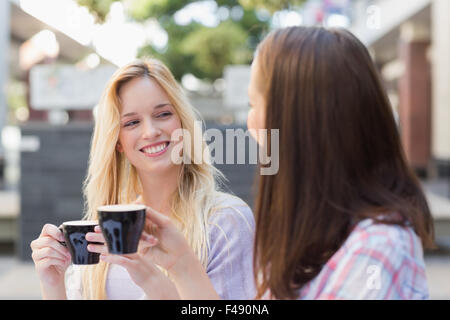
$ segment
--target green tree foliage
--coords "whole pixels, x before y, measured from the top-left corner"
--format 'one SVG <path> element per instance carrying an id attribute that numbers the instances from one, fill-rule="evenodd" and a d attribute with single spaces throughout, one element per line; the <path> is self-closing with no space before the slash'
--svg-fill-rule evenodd
<path id="1" fill-rule="evenodd" d="M 244 7 L 250 9 L 265 9 L 273 13 L 280 10 L 289 9 L 296 6 L 300 6 L 307 0 L 239 0 L 240 4 Z"/>
<path id="2" fill-rule="evenodd" d="M 245 64 L 251 62 L 253 52 L 259 42 L 269 29 L 269 19 L 261 19 L 252 3 L 242 6 L 240 2 L 245 0 L 216 0 L 217 7 L 224 9 L 230 13 L 228 18 L 224 18 L 216 27 L 207 27 L 195 21 L 183 26 L 176 24 L 174 18 L 175 13 L 196 0 L 122 0 L 129 16 L 136 21 L 143 22 L 149 19 L 157 19 L 160 25 L 168 33 L 168 45 L 162 50 L 157 50 L 149 44 L 140 49 L 138 55 L 140 57 L 151 56 L 159 59 L 168 65 L 178 80 L 186 73 L 191 73 L 200 78 L 214 80 L 222 76 L 224 66 L 231 64 Z M 111 3 L 118 0 L 77 0 L 79 4 L 87 6 L 91 12 L 96 12 L 103 20 L 109 10 Z M 100 7 L 100 2 L 106 2 Z M 107 11 L 100 11 L 107 7 Z M 240 14 L 230 14 L 239 12 Z"/>
<path id="3" fill-rule="evenodd" d="M 138 57 L 154 57 L 164 62 L 169 68 L 177 79 L 181 79 L 182 76 L 187 73 L 191 73 L 200 78 L 206 78 L 206 74 L 201 70 L 199 70 L 193 66 L 193 57 L 183 52 L 182 46 L 183 40 L 187 38 L 189 34 L 199 29 L 204 28 L 200 23 L 192 23 L 187 26 L 181 27 L 177 25 L 172 17 L 166 17 L 160 21 L 166 31 L 169 35 L 169 43 L 163 51 L 158 51 L 149 44 L 141 48 L 138 53 Z"/>
<path id="4" fill-rule="evenodd" d="M 131 17 L 138 21 L 144 21 L 150 18 L 159 18 L 162 16 L 168 16 L 172 15 L 177 11 L 181 9 L 190 3 L 197 1 L 195 0 L 128 0 L 125 4 Z"/>
<path id="5" fill-rule="evenodd" d="M 237 24 L 230 21 L 226 21 L 215 28 L 201 28 L 189 34 L 187 38 L 181 43 L 182 51 L 193 57 L 193 66 L 204 73 L 206 78 L 215 79 L 220 77 L 225 66 L 229 64 L 241 64 L 248 63 L 251 59 L 252 53 L 246 45 L 246 41 L 248 37 L 247 33 Z"/>
<path id="6" fill-rule="evenodd" d="M 88 8 L 90 13 L 93 14 L 97 21 L 101 23 L 104 22 L 107 15 L 109 13 L 111 4 L 116 1 L 121 1 L 119 0 L 77 0 L 77 3 L 82 6 L 84 6 Z"/>

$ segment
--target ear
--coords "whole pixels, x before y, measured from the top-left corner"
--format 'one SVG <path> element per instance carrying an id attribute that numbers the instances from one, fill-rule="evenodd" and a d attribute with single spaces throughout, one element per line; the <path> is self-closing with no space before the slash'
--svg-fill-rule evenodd
<path id="1" fill-rule="evenodd" d="M 116 146 L 116 150 L 121 153 L 123 152 L 123 148 L 120 143 L 121 142 L 117 142 Z"/>

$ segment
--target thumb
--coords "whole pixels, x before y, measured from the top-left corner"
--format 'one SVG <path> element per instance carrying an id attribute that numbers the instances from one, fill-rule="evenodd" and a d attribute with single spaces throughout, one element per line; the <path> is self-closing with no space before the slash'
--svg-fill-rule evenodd
<path id="1" fill-rule="evenodd" d="M 166 226 L 170 223 L 170 219 L 165 215 L 159 212 L 148 206 L 146 208 L 146 218 L 156 225 L 156 226 L 161 228 L 168 227 Z"/>

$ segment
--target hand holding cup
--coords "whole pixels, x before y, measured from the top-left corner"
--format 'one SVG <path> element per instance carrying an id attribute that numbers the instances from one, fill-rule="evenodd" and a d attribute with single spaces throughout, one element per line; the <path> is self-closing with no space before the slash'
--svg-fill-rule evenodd
<path id="1" fill-rule="evenodd" d="M 37 239 L 33 240 L 30 244 L 32 251 L 32 257 L 39 280 L 45 286 L 52 287 L 60 285 L 64 282 L 64 275 L 66 270 L 70 264 L 71 260 L 71 256 L 68 249 L 59 243 L 65 240 L 63 235 L 58 228 L 58 227 L 52 224 L 45 224 L 42 229 L 41 233 Z"/>
<path id="2" fill-rule="evenodd" d="M 146 211 L 146 230 L 152 234 L 143 231 L 138 253 L 129 255 L 101 255 L 101 259 L 107 262 L 117 264 L 127 269 L 134 282 L 145 291 L 148 297 L 162 299 L 166 297 L 173 299 L 179 298 L 194 299 L 215 299 L 219 298 L 204 268 L 182 234 L 171 219 L 147 206 Z M 171 277 L 166 277 L 156 268 L 155 264 L 165 269 Z"/>

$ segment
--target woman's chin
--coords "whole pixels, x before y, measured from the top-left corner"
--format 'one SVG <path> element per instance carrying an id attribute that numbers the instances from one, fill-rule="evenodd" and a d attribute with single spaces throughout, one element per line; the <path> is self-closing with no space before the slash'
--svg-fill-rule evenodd
<path id="1" fill-rule="evenodd" d="M 146 165 L 136 169 L 139 171 L 148 174 L 159 174 L 163 173 L 167 174 L 177 170 L 180 166 L 173 163 L 169 160 L 165 159 L 167 161 L 155 161 L 154 163 L 148 164 L 146 164 Z"/>

